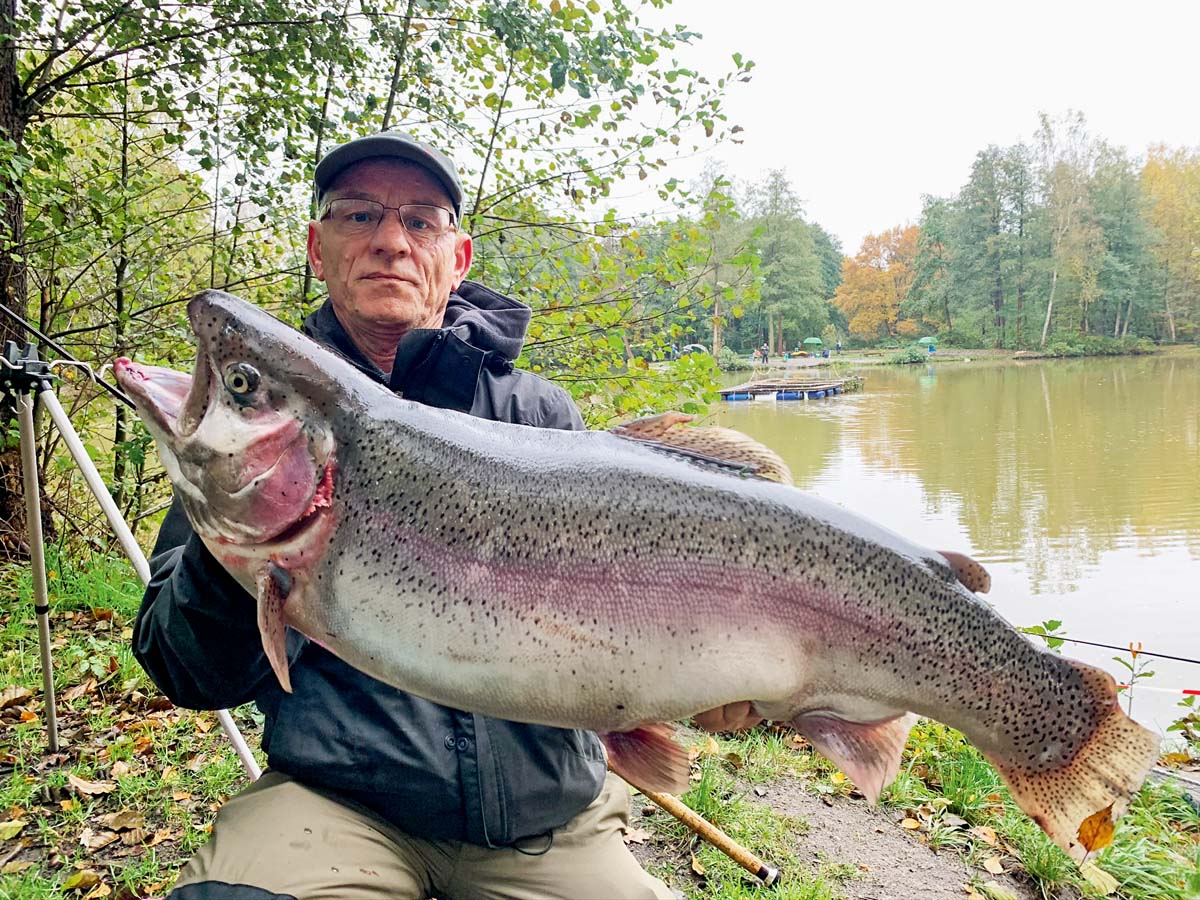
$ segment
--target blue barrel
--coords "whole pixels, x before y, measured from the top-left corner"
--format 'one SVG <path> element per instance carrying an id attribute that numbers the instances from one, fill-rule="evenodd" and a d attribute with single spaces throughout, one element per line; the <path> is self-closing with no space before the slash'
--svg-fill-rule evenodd
<path id="1" fill-rule="evenodd" d="M 776 394 L 776 400 L 787 401 L 799 400 L 803 399 L 803 392 L 797 391 L 778 391 Z"/>
<path id="2" fill-rule="evenodd" d="M 826 392 L 823 389 L 818 391 L 812 391 L 808 392 L 808 399 L 818 399 L 824 397 Z"/>
<path id="3" fill-rule="evenodd" d="M 743 401 L 752 399 L 752 395 L 748 392 L 733 392 L 723 395 L 723 399 L 730 401 Z"/>
<path id="4" fill-rule="evenodd" d="M 832 393 L 836 394 L 840 394 L 842 392 L 842 388 L 840 386 L 836 386 L 832 389 Z"/>

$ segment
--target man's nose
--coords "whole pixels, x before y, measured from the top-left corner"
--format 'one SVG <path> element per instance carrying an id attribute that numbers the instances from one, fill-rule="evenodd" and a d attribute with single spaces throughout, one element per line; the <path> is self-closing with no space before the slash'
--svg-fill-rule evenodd
<path id="1" fill-rule="evenodd" d="M 390 208 L 384 210 L 382 217 L 372 235 L 372 245 L 383 252 L 398 253 L 411 251 L 411 238 L 404 227 L 399 210 Z"/>

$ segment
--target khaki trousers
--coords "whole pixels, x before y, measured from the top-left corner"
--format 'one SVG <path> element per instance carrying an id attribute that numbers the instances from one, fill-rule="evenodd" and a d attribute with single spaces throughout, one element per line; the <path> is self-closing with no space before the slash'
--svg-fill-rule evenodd
<path id="1" fill-rule="evenodd" d="M 367 811 L 345 804 L 277 772 L 267 772 L 252 786 L 226 803 L 217 815 L 210 840 L 185 867 L 174 887 L 205 882 L 250 885 L 300 900 L 422 900 L 435 896 L 440 900 L 610 900 L 671 900 L 677 895 L 643 870 L 621 839 L 629 815 L 629 787 L 611 774 L 595 802 L 548 838 L 532 838 L 517 847 L 490 849 L 458 841 L 427 840 L 411 837 Z"/>

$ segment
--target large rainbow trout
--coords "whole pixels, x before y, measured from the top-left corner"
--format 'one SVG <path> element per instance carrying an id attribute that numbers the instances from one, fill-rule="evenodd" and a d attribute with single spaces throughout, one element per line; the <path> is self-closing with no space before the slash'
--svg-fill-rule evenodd
<path id="1" fill-rule="evenodd" d="M 787 476 L 772 452 L 731 431 L 685 427 L 669 416 L 634 423 L 619 432 L 563 432 L 492 422 L 403 400 L 274 317 L 230 295 L 209 291 L 192 299 L 187 310 L 199 345 L 193 376 L 119 360 L 116 377 L 136 403 L 193 525 L 212 553 L 257 600 L 264 650 L 285 689 L 289 687 L 284 628 L 291 626 L 374 678 L 444 705 L 513 720 L 595 730 L 605 742 L 613 769 L 648 790 L 683 791 L 689 760 L 664 724 L 735 701 L 751 700 L 759 714 L 794 727 L 874 800 L 895 775 L 914 713 L 960 729 L 1001 772 L 1022 808 L 1065 850 L 1081 858 L 1080 825 L 1095 814 L 1120 816 L 1156 758 L 1159 740 L 1124 714 L 1107 673 L 1032 645 L 973 593 L 988 588 L 987 573 L 965 555 L 930 551 L 845 510 L 759 475 Z"/>

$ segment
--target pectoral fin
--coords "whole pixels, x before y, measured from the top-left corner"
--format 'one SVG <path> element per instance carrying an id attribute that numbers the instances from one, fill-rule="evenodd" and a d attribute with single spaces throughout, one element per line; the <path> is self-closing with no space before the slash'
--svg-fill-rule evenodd
<path id="1" fill-rule="evenodd" d="M 792 476 L 786 464 L 774 451 L 738 431 L 717 426 L 703 427 L 691 427 L 686 424 L 693 420 L 693 416 L 676 412 L 668 412 L 636 420 L 613 428 L 610 432 L 624 438 L 652 445 L 659 449 L 685 458 L 695 463 L 742 471 L 746 474 L 786 484 L 792 484 Z"/>
<path id="2" fill-rule="evenodd" d="M 258 622 L 264 651 L 281 686 L 289 694 L 292 690 L 289 672 L 286 645 L 286 624 L 284 608 L 293 586 L 293 578 L 287 570 L 272 562 L 261 571 L 256 579 L 258 588 Z"/>
<path id="3" fill-rule="evenodd" d="M 951 568 L 960 582 L 970 590 L 976 593 L 987 593 L 991 585 L 991 576 L 982 565 L 970 557 L 962 553 L 953 551 L 939 551 Z"/>
<path id="4" fill-rule="evenodd" d="M 862 792 L 871 804 L 876 803 L 883 789 L 894 780 L 898 772 L 902 754 L 909 732 L 918 717 L 911 713 L 872 723 L 857 723 L 822 714 L 802 715 L 791 723 L 798 732 L 811 742 L 815 749 L 836 765 Z"/>
<path id="5" fill-rule="evenodd" d="M 679 794 L 683 793 L 689 788 L 690 762 L 687 752 L 675 739 L 672 727 L 666 724 L 650 724 L 625 732 L 609 732 L 600 736 L 606 750 L 609 769 L 635 787 L 657 792 Z"/>

